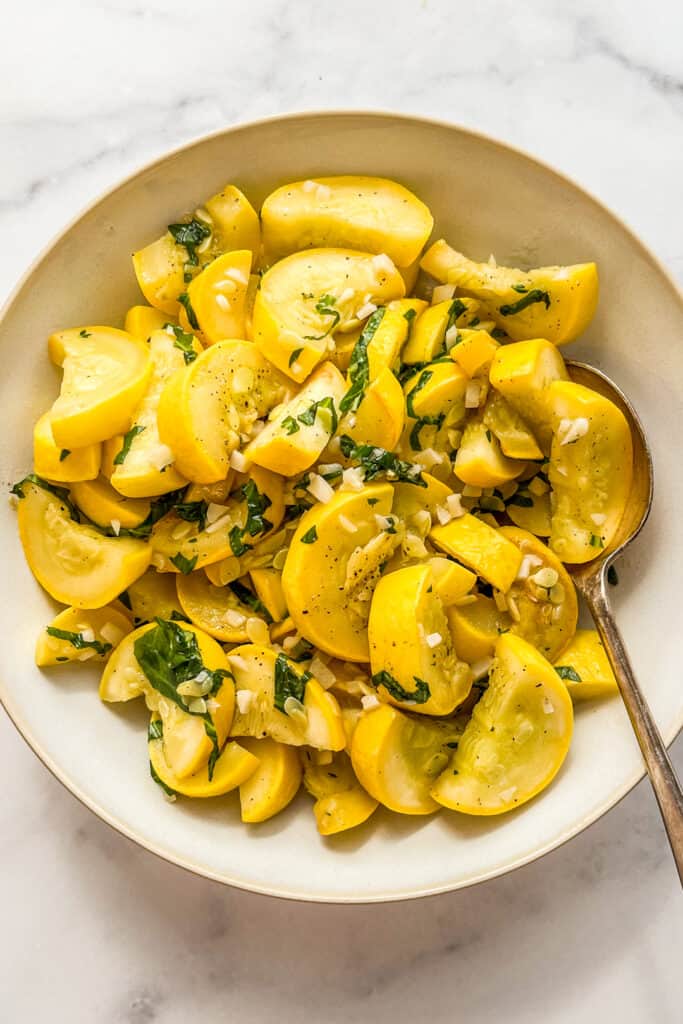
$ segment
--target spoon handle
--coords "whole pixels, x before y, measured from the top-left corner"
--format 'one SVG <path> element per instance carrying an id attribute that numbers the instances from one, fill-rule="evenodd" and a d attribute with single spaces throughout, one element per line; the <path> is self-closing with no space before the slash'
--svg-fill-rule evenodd
<path id="1" fill-rule="evenodd" d="M 623 640 L 616 623 L 605 592 L 604 572 L 581 587 L 606 650 L 633 728 L 637 738 L 659 806 L 682 884 L 683 880 L 683 793 L 658 729 L 633 672 Z"/>

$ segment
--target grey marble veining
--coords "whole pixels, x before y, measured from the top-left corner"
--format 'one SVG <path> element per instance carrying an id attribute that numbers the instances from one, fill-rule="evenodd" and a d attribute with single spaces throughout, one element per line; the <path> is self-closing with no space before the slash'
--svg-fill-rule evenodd
<path id="1" fill-rule="evenodd" d="M 669 1024 L 680 1019 L 681 899 L 651 793 L 645 783 L 587 832 L 536 864 L 472 890 L 414 903 L 362 908 L 297 905 L 224 889 L 163 863 L 107 829 L 56 783 L 0 714 L 0 776 L 6 781 L 0 806 L 1 1003 L 3 1020 L 120 1024 L 185 1024 L 189 1020 L 376 1022 L 470 1020 L 475 1022 Z M 0 176 L 0 285 L 5 295 L 41 247 L 79 208 L 137 166 L 176 145 L 224 125 L 287 110 L 351 107 L 384 108 L 445 118 L 504 138 L 571 174 L 625 218 L 679 278 L 683 277 L 679 184 L 683 177 L 681 48 L 683 9 L 671 0 L 607 2 L 540 0 L 519 4 L 482 0 L 476 5 L 433 0 L 326 3 L 263 0 L 259 3 L 99 0 L 37 1 L 5 12 L 0 126 L 3 160 Z M 683 771 L 683 747 L 679 739 L 674 757 Z"/>

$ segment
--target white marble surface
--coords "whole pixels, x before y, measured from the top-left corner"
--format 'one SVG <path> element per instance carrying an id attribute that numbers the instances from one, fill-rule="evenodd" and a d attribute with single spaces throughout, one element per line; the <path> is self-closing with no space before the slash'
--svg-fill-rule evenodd
<path id="1" fill-rule="evenodd" d="M 451 1021 L 674 1023 L 680 1019 L 680 951 L 683 940 L 680 893 L 650 791 L 645 783 L 585 834 L 537 864 L 472 890 L 415 904 L 343 908 L 295 905 L 227 890 L 169 867 L 110 831 L 55 783 L 0 714 L 0 776 L 6 780 L 0 808 L 0 1018 L 11 1021 L 186 1024 L 187 1020 L 302 1021 Z M 488 132 L 525 148 L 575 177 L 624 217 L 680 279 L 683 275 L 680 216 L 683 8 L 671 0 L 653 0 L 645 8 L 634 0 L 453 3 L 443 0 L 325 2 L 268 0 L 252 3 L 163 0 L 38 0 L 3 11 L 3 50 L 0 290 L 5 294 L 45 242 L 85 203 L 137 166 L 178 143 L 231 123 L 277 112 L 317 108 L 381 108 L 439 116 Z M 674 758 L 683 770 L 683 743 L 679 739 Z"/>

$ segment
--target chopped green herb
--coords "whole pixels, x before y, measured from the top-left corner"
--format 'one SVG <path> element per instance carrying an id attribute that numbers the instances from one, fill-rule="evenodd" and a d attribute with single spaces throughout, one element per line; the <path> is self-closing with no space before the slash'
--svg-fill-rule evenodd
<path id="1" fill-rule="evenodd" d="M 49 636 L 69 642 L 75 648 L 79 650 L 88 649 L 93 649 L 98 655 L 103 655 L 112 649 L 112 644 L 95 640 L 85 640 L 81 632 L 74 632 L 63 630 L 51 626 L 47 626 L 46 631 Z"/>
<path id="2" fill-rule="evenodd" d="M 409 415 L 413 418 L 420 418 L 414 409 L 414 403 L 415 395 L 419 393 L 427 384 L 433 376 L 433 370 L 429 369 L 425 369 L 421 373 L 415 386 L 406 396 L 406 407 Z"/>
<path id="3" fill-rule="evenodd" d="M 284 713 L 284 705 L 288 697 L 292 697 L 301 703 L 303 703 L 307 681 L 312 677 L 309 672 L 298 673 L 289 663 L 285 655 L 279 654 L 276 659 L 274 673 L 274 707 Z"/>
<path id="4" fill-rule="evenodd" d="M 295 418 L 290 415 L 284 418 L 282 422 L 282 426 L 285 430 L 287 435 L 293 434 L 299 431 L 300 427 Z"/>
<path id="5" fill-rule="evenodd" d="M 543 302 L 547 310 L 550 305 L 550 297 L 548 292 L 538 289 L 532 289 L 516 302 L 509 304 L 504 304 L 499 307 L 499 311 L 502 316 L 506 316 L 516 314 L 531 305 L 539 302 Z"/>
<path id="6" fill-rule="evenodd" d="M 373 506 L 378 503 L 379 499 L 371 497 L 366 499 L 368 505 Z"/>
<path id="7" fill-rule="evenodd" d="M 118 599 L 128 610 L 132 610 L 131 600 L 128 592 L 129 591 L 125 590 L 119 594 Z"/>
<path id="8" fill-rule="evenodd" d="M 490 444 L 492 441 L 492 434 L 490 429 L 486 429 L 485 434 L 487 440 Z"/>
<path id="9" fill-rule="evenodd" d="M 602 539 L 600 535 L 591 534 L 590 539 L 590 547 L 602 548 L 605 546 Z"/>
<path id="10" fill-rule="evenodd" d="M 348 373 L 348 377 L 351 385 L 341 400 L 339 410 L 343 413 L 356 412 L 363 398 L 369 382 L 369 363 L 367 351 L 369 344 L 376 332 L 385 314 L 385 307 L 381 307 L 372 313 L 365 325 L 352 351 Z"/>
<path id="11" fill-rule="evenodd" d="M 59 457 L 59 461 L 61 462 L 68 458 L 71 453 L 71 451 L 67 449 L 61 449 Z"/>
<path id="12" fill-rule="evenodd" d="M 512 288 L 515 292 L 523 294 L 528 292 L 528 288 L 524 285 L 520 283 L 512 285 Z"/>
<path id="13" fill-rule="evenodd" d="M 609 565 L 607 572 L 607 579 L 608 583 L 612 586 L 617 586 L 619 582 L 617 571 L 614 565 Z"/>
<path id="14" fill-rule="evenodd" d="M 134 426 L 124 435 L 122 447 L 113 460 L 114 465 L 119 465 L 123 464 L 129 453 L 134 439 L 145 430 L 145 426 L 139 424 Z"/>
<path id="15" fill-rule="evenodd" d="M 328 316 L 333 318 L 326 331 L 320 335 L 304 336 L 305 340 L 321 340 L 328 336 L 340 321 L 340 313 L 334 307 L 336 304 L 336 298 L 328 294 L 323 294 L 317 301 L 315 307 L 316 312 L 321 316 Z"/>
<path id="16" fill-rule="evenodd" d="M 198 560 L 198 554 L 189 559 L 179 552 L 169 560 L 183 575 L 187 575 L 192 572 L 196 565 Z"/>
<path id="17" fill-rule="evenodd" d="M 161 496 L 150 503 L 150 511 L 144 521 L 136 527 L 130 528 L 122 528 L 117 536 L 143 539 L 149 536 L 155 523 L 175 508 L 176 504 L 183 494 L 183 488 Z M 111 529 L 103 530 L 107 535 L 111 535 Z"/>
<path id="18" fill-rule="evenodd" d="M 529 494 L 517 491 L 507 500 L 506 504 L 520 507 L 529 508 L 533 507 L 534 502 L 532 496 Z"/>
<path id="19" fill-rule="evenodd" d="M 198 266 L 198 260 L 196 249 L 211 233 L 210 227 L 193 217 L 189 222 L 168 225 L 168 230 L 176 243 L 185 247 L 188 255 L 187 263 L 192 266 Z"/>
<path id="20" fill-rule="evenodd" d="M 241 487 L 240 491 L 247 505 L 247 516 L 244 529 L 252 538 L 271 529 L 273 524 L 268 520 L 264 518 L 264 514 L 271 505 L 271 499 L 264 493 L 260 493 L 253 479 L 249 481 Z"/>
<path id="21" fill-rule="evenodd" d="M 299 542 L 306 544 L 311 544 L 315 543 L 318 539 L 317 530 L 316 526 L 314 525 L 302 535 Z"/>
<path id="22" fill-rule="evenodd" d="M 417 314 L 416 313 L 416 309 L 412 308 L 407 310 L 403 315 L 406 320 L 410 323 L 414 320 Z"/>
<path id="23" fill-rule="evenodd" d="M 82 338 L 87 338 L 92 336 L 92 332 L 88 331 L 84 328 L 79 331 L 79 336 Z"/>
<path id="24" fill-rule="evenodd" d="M 199 330 L 199 324 L 189 296 L 187 292 L 183 292 L 178 296 L 178 300 L 183 306 L 186 312 L 187 317 L 191 327 L 195 330 Z"/>
<path id="25" fill-rule="evenodd" d="M 183 622 L 191 625 L 191 620 L 187 616 L 180 612 L 174 609 L 171 613 L 170 621 L 177 622 Z"/>
<path id="26" fill-rule="evenodd" d="M 302 636 L 295 645 L 288 652 L 288 658 L 292 661 L 299 662 L 311 659 L 313 649 L 313 645 Z"/>
<path id="27" fill-rule="evenodd" d="M 470 320 L 468 324 L 468 328 L 472 329 L 476 327 L 480 323 L 480 319 L 477 315 Z"/>
<path id="28" fill-rule="evenodd" d="M 500 340 L 506 337 L 506 332 L 502 328 L 494 327 L 491 332 L 491 336 L 496 340 Z"/>
<path id="29" fill-rule="evenodd" d="M 288 362 L 288 366 L 292 367 L 295 362 L 296 362 L 303 351 L 303 348 L 298 348 L 293 350 L 289 358 Z M 308 297 L 307 295 L 303 297 Z"/>
<path id="30" fill-rule="evenodd" d="M 387 670 L 382 670 L 372 676 L 372 682 L 375 687 L 383 686 L 394 699 L 402 701 L 409 701 L 416 704 L 425 704 L 430 698 L 431 694 L 429 685 L 418 677 L 413 676 L 416 686 L 415 691 L 407 691 Z"/>
<path id="31" fill-rule="evenodd" d="M 357 444 L 347 435 L 342 435 L 340 439 L 340 448 L 345 457 L 359 463 L 363 470 L 365 480 L 369 481 L 384 473 L 395 479 L 423 487 L 427 486 L 418 466 L 399 459 L 395 454 L 377 446 Z"/>
<path id="32" fill-rule="evenodd" d="M 338 424 L 338 419 L 333 398 L 329 396 L 327 396 L 314 402 L 301 414 L 297 418 L 300 423 L 307 426 L 313 425 L 320 410 L 327 410 L 330 415 L 330 422 L 327 428 L 330 434 L 335 434 Z"/>
<path id="33" fill-rule="evenodd" d="M 209 763 L 209 780 L 213 773 L 213 767 L 218 756 L 218 744 L 214 726 L 209 712 L 192 711 L 189 705 L 177 690 L 179 685 L 190 680 L 209 683 L 205 697 L 213 696 L 219 689 L 224 679 L 229 678 L 234 679 L 231 673 L 222 669 L 210 670 L 203 663 L 196 636 L 193 632 L 183 629 L 178 623 L 157 618 L 155 627 L 137 638 L 134 644 L 135 657 L 152 687 L 164 697 L 178 705 L 185 713 L 196 715 L 204 719 L 206 732 L 213 741 L 214 747 Z"/>
<path id="34" fill-rule="evenodd" d="M 273 621 L 272 617 L 265 606 L 255 594 L 247 587 L 239 581 L 234 581 L 228 584 L 228 587 L 239 601 L 256 612 L 270 625 Z"/>
<path id="35" fill-rule="evenodd" d="M 173 505 L 173 512 L 186 522 L 196 522 L 200 531 L 205 529 L 208 506 L 206 501 L 202 499 L 197 501 L 189 502 L 180 502 Z"/>
<path id="36" fill-rule="evenodd" d="M 575 682 L 582 682 L 581 676 L 577 672 L 573 666 L 569 665 L 567 666 L 555 666 L 555 669 L 558 675 L 564 680 L 569 680 Z"/>
<path id="37" fill-rule="evenodd" d="M 185 363 L 190 365 L 197 357 L 197 353 L 194 348 L 195 339 L 193 335 L 186 332 L 178 325 L 174 325 L 169 323 L 166 328 L 170 327 L 175 337 L 174 347 L 182 351 Z"/>
<path id="38" fill-rule="evenodd" d="M 232 552 L 236 557 L 240 557 L 247 553 L 254 546 L 243 542 L 244 532 L 239 526 L 235 525 L 229 532 L 229 541 Z"/>

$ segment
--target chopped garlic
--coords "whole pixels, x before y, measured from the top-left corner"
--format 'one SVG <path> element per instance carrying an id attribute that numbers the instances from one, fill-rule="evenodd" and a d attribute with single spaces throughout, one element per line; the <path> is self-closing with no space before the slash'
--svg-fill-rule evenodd
<path id="1" fill-rule="evenodd" d="M 381 706 L 381 702 L 376 695 L 372 694 L 361 696 L 361 703 L 363 710 L 368 711 Z"/>
<path id="2" fill-rule="evenodd" d="M 469 409 L 478 408 L 480 403 L 481 395 L 481 387 L 478 381 L 471 380 L 467 383 L 465 394 L 465 407 Z"/>
<path id="3" fill-rule="evenodd" d="M 508 595 L 507 600 L 507 605 L 509 613 L 514 622 L 521 622 L 521 616 L 517 602 L 514 597 Z"/>
<path id="4" fill-rule="evenodd" d="M 253 643 L 260 646 L 269 646 L 270 640 L 270 636 L 267 624 L 263 619 L 254 616 L 248 618 L 246 622 L 246 632 L 249 640 Z"/>
<path id="5" fill-rule="evenodd" d="M 430 648 L 434 648 L 438 646 L 443 640 L 442 635 L 438 632 L 432 632 L 434 633 L 427 634 L 425 638 L 427 644 Z"/>
<path id="6" fill-rule="evenodd" d="M 607 519 L 607 515 L 600 513 L 594 513 L 590 515 L 591 520 L 595 525 L 600 526 L 604 525 Z"/>
<path id="7" fill-rule="evenodd" d="M 309 179 L 303 182 L 302 187 L 302 191 L 308 193 L 314 191 L 318 187 L 316 182 Z"/>
<path id="8" fill-rule="evenodd" d="M 307 723 L 307 713 L 303 704 L 293 696 L 288 696 L 284 702 L 284 710 L 285 714 L 304 725 Z"/>
<path id="9" fill-rule="evenodd" d="M 226 506 L 217 503 L 209 502 L 206 511 L 206 520 L 209 524 L 214 522 L 223 515 L 226 513 Z"/>
<path id="10" fill-rule="evenodd" d="M 322 503 L 327 503 L 334 497 L 335 491 L 325 479 L 317 473 L 312 473 L 307 489 L 312 496 Z"/>
<path id="11" fill-rule="evenodd" d="M 434 305 L 450 299 L 454 296 L 455 290 L 455 285 L 447 283 L 435 286 L 432 293 L 432 304 Z"/>
<path id="12" fill-rule="evenodd" d="M 514 797 L 517 792 L 517 786 L 513 785 L 507 789 L 500 792 L 499 795 L 500 799 L 505 803 L 507 803 Z"/>
<path id="13" fill-rule="evenodd" d="M 338 299 L 338 305 L 346 303 L 355 297 L 355 292 L 353 288 L 345 288 L 341 293 Z"/>
<path id="14" fill-rule="evenodd" d="M 455 493 L 450 495 L 446 499 L 446 508 L 453 518 L 458 518 L 466 514 L 467 510 L 462 505 L 461 495 Z"/>
<path id="15" fill-rule="evenodd" d="M 95 633 L 93 629 L 89 627 L 82 630 L 81 635 L 84 642 L 89 643 L 94 642 L 96 638 Z"/>
<path id="16" fill-rule="evenodd" d="M 231 390 L 237 394 L 245 394 L 251 391 L 254 387 L 255 379 L 253 371 L 248 366 L 240 366 L 235 371 L 232 377 Z"/>
<path id="17" fill-rule="evenodd" d="M 100 634 L 105 642 L 111 643 L 114 648 L 123 638 L 124 633 L 117 625 L 112 622 L 106 622 L 100 630 Z"/>
<path id="18" fill-rule="evenodd" d="M 538 556 L 527 554 L 523 556 L 516 578 L 516 579 L 521 580 L 528 578 L 532 569 L 542 566 L 542 560 Z"/>
<path id="19" fill-rule="evenodd" d="M 245 286 L 248 284 L 248 277 L 241 271 L 237 268 L 230 268 L 225 273 L 226 278 L 228 278 L 234 281 L 240 285 Z"/>
<path id="20" fill-rule="evenodd" d="M 345 490 L 359 491 L 363 489 L 363 476 L 360 470 L 354 466 L 343 471 L 342 478 L 342 489 Z"/>
<path id="21" fill-rule="evenodd" d="M 353 533 L 357 532 L 358 528 L 346 515 L 340 514 L 338 518 L 339 525 L 348 533 Z"/>
<path id="22" fill-rule="evenodd" d="M 486 657 L 476 661 L 471 664 L 471 668 L 473 675 L 473 680 L 477 681 L 488 675 L 493 663 L 493 657 Z"/>
<path id="23" fill-rule="evenodd" d="M 233 628 L 237 628 L 244 625 L 246 620 L 245 615 L 230 607 L 225 613 L 224 617 L 227 624 Z"/>
<path id="24" fill-rule="evenodd" d="M 248 713 L 254 698 L 254 694 L 251 690 L 245 689 L 238 689 L 235 695 L 238 708 L 240 714 L 245 715 Z"/>
<path id="25" fill-rule="evenodd" d="M 493 595 L 494 601 L 496 605 L 497 610 L 503 612 L 508 610 L 508 602 L 505 595 L 499 590 L 493 589 Z"/>
<path id="26" fill-rule="evenodd" d="M 231 514 L 224 509 L 224 514 L 205 527 L 205 532 L 208 534 L 212 534 L 225 527 L 226 528 L 232 520 Z"/>
<path id="27" fill-rule="evenodd" d="M 321 201 L 325 201 L 331 197 L 332 191 L 330 187 L 326 185 L 322 184 L 318 184 L 316 188 L 316 199 Z"/>
<path id="28" fill-rule="evenodd" d="M 309 670 L 314 678 L 326 689 L 330 688 L 336 681 L 337 677 L 328 666 L 324 663 L 317 653 L 312 659 L 310 663 Z"/>
<path id="29" fill-rule="evenodd" d="M 239 671 L 247 671 L 249 667 L 248 663 L 245 658 L 239 655 L 228 654 L 227 657 L 231 666 Z"/>
<path id="30" fill-rule="evenodd" d="M 445 332 L 445 346 L 447 351 L 449 351 L 457 344 L 459 333 L 458 327 L 454 324 Z"/>
<path id="31" fill-rule="evenodd" d="M 472 485 L 467 484 L 463 487 L 462 492 L 462 496 L 467 497 L 480 497 L 482 494 L 482 488 Z"/>
<path id="32" fill-rule="evenodd" d="M 215 301 L 218 306 L 224 311 L 228 311 L 230 307 L 230 304 L 226 296 L 221 293 L 217 293 L 215 297 Z"/>
<path id="33" fill-rule="evenodd" d="M 174 456 L 170 447 L 161 443 L 146 453 L 149 463 L 156 469 L 160 471 L 164 469 L 173 462 Z"/>
<path id="34" fill-rule="evenodd" d="M 194 714 L 205 714 L 207 710 L 206 700 L 202 697 L 197 697 L 188 704 L 188 710 Z"/>
<path id="35" fill-rule="evenodd" d="M 111 519 L 110 522 L 111 529 L 115 536 L 119 536 L 121 527 L 121 522 L 117 519 Z"/>
<path id="36" fill-rule="evenodd" d="M 557 430 L 557 438 L 561 446 L 573 443 L 586 435 L 589 429 L 589 420 L 584 417 L 578 417 L 574 419 L 564 418 L 560 420 Z"/>
<path id="37" fill-rule="evenodd" d="M 445 506 L 438 505 L 436 508 L 436 516 L 440 525 L 446 525 L 452 520 L 453 516 L 449 510 Z"/>
<path id="38" fill-rule="evenodd" d="M 555 708 L 551 700 L 546 696 L 544 696 L 542 704 L 544 713 L 547 715 L 555 713 Z"/>
<path id="39" fill-rule="evenodd" d="M 364 319 L 368 317 L 378 309 L 377 305 L 375 303 L 368 301 L 358 308 L 355 315 L 359 319 Z"/>
<path id="40" fill-rule="evenodd" d="M 251 461 L 246 456 L 236 449 L 231 453 L 230 460 L 230 467 L 241 473 L 247 472 L 251 466 Z"/>

